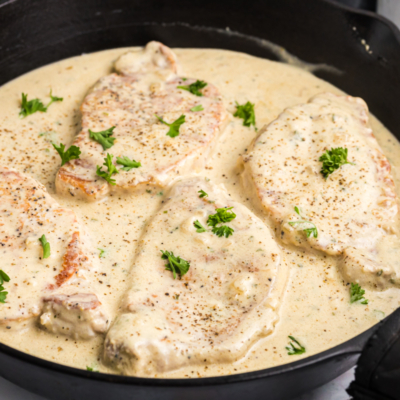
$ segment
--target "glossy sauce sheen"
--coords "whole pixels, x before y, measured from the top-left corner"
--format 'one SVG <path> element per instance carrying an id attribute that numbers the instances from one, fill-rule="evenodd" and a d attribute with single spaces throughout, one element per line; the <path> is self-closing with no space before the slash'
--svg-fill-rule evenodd
<path id="1" fill-rule="evenodd" d="M 69 197 L 60 196 L 55 193 L 55 177 L 61 161 L 51 143 L 64 143 L 68 147 L 78 131 L 81 118 L 79 108 L 88 90 L 98 79 L 112 71 L 112 63 L 128 49 L 117 49 L 72 58 L 38 69 L 7 84 L 0 89 L 0 164 L 16 169 L 42 182 L 58 203 L 73 210 L 83 224 L 98 255 L 104 250 L 95 271 L 95 289 L 101 295 L 112 315 L 116 315 L 122 296 L 127 289 L 129 272 L 140 236 L 146 224 L 162 205 L 164 189 L 152 188 L 150 193 L 113 195 L 97 203 L 88 203 Z M 242 360 L 236 363 L 197 367 L 185 367 L 176 371 L 153 376 L 160 377 L 199 377 L 246 372 L 295 361 L 333 347 L 353 337 L 369 328 L 400 305 L 399 289 L 391 288 L 383 292 L 367 290 L 365 296 L 369 301 L 369 305 L 349 304 L 349 287 L 343 281 L 332 256 L 312 255 L 300 249 L 282 247 L 282 256 L 291 271 L 280 312 L 280 319 L 271 335 L 259 341 Z M 243 154 L 257 134 L 253 128 L 243 127 L 242 120 L 233 117 L 236 100 L 240 104 L 250 101 L 255 103 L 256 121 L 258 129 L 275 119 L 285 108 L 307 102 L 312 96 L 324 92 L 341 93 L 337 88 L 296 67 L 223 50 L 177 49 L 176 54 L 182 66 L 183 76 L 204 80 L 215 85 L 221 92 L 230 116 L 230 120 L 202 174 L 216 184 L 223 183 L 232 199 L 245 205 L 269 225 L 267 218 L 258 211 L 257 200 L 244 192 L 240 182 L 239 156 Z M 88 366 L 104 372 L 114 372 L 102 364 L 104 335 L 85 342 L 55 335 L 35 327 L 28 328 L 17 331 L 0 329 L 0 338 L 2 342 L 27 353 L 60 363 L 84 369 Z M 400 150 L 399 142 L 371 115 L 370 122 L 379 143 L 391 164 L 397 190 L 399 186 Z M 45 104 L 51 87 L 53 94 L 64 98 L 63 102 L 51 105 L 47 113 L 36 113 L 24 119 L 18 117 L 21 93 L 28 93 L 29 99 L 40 98 Z M 285 348 L 288 344 L 288 335 L 293 335 L 306 347 L 306 354 L 289 356 Z M 39 272 L 33 279 L 41 279 Z M 2 269 L 7 272 L 7 265 L 2 265 Z"/>

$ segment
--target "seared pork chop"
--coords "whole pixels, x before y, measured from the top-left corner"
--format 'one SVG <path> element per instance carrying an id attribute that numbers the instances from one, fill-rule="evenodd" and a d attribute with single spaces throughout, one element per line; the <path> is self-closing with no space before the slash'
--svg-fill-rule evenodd
<path id="1" fill-rule="evenodd" d="M 8 294 L 5 304 L 0 305 L 0 323 L 8 326 L 14 323 L 20 323 L 39 316 L 43 313 L 43 304 L 46 303 L 45 311 L 47 317 L 42 316 L 40 320 L 42 324 L 55 333 L 66 334 L 76 338 L 87 338 L 107 329 L 108 322 L 100 302 L 92 291 L 90 281 L 86 276 L 93 268 L 94 261 L 93 256 L 87 247 L 85 235 L 74 213 L 60 206 L 47 192 L 44 186 L 33 179 L 10 168 L 0 167 L 0 248 L 2 259 L 1 268 L 11 279 L 3 285 Z M 67 327 L 61 322 L 65 315 L 71 313 L 70 307 L 64 299 L 69 296 L 75 299 L 75 307 L 80 309 L 84 318 L 78 318 L 79 312 L 76 312 L 76 319 Z M 43 234 L 50 245 L 50 255 L 44 259 L 44 249 L 39 239 Z M 52 308 L 58 311 L 51 312 Z"/>
<path id="2" fill-rule="evenodd" d="M 390 164 L 382 152 L 368 124 L 368 110 L 364 100 L 347 96 L 341 96 L 325 93 L 312 98 L 308 103 L 289 108 L 282 113 L 278 118 L 262 130 L 243 159 L 245 167 L 243 178 L 245 185 L 253 188 L 263 207 L 268 213 L 276 227 L 276 233 L 284 242 L 307 248 L 313 248 L 335 256 L 341 254 L 348 249 L 362 249 L 368 263 L 368 252 L 376 252 L 379 242 L 389 234 L 393 233 L 393 225 L 398 209 L 393 179 L 390 172 Z M 348 163 L 342 165 L 326 177 L 321 172 L 324 163 L 319 160 L 325 152 L 337 148 L 347 149 Z M 354 269 L 355 263 L 344 262 L 344 268 Z M 353 272 L 348 272 L 346 276 L 355 278 Z"/>
<path id="3" fill-rule="evenodd" d="M 123 55 L 115 64 L 116 72 L 101 79 L 86 97 L 81 107 L 82 115 L 82 127 L 73 144 L 79 147 L 82 153 L 79 159 L 72 160 L 59 169 L 56 180 L 57 191 L 91 201 L 100 199 L 112 191 L 127 191 L 136 190 L 149 184 L 163 186 L 173 178 L 195 170 L 203 169 L 208 155 L 227 119 L 227 115 L 218 89 L 209 83 L 194 94 L 190 91 L 178 87 L 183 86 L 187 87 L 197 82 L 193 79 L 178 78 L 179 67 L 175 55 L 169 48 L 157 42 L 150 42 L 144 49 Z M 141 163 L 140 167 L 133 168 L 128 171 L 117 165 L 119 172 L 111 177 L 116 181 L 114 186 L 96 174 L 97 166 L 102 166 L 107 153 L 114 155 L 114 166 L 118 157 L 122 158 L 127 157 Z M 102 132 L 113 127 L 111 139 L 115 139 L 110 147 L 106 148 L 92 138 L 90 132 Z M 170 124 L 183 116 L 184 120 L 178 130 L 178 135 L 169 134 L 170 128 L 158 118 Z"/>
<path id="4" fill-rule="evenodd" d="M 233 362 L 243 357 L 252 344 L 271 333 L 278 319 L 278 311 L 281 295 L 286 282 L 286 265 L 282 262 L 280 250 L 266 226 L 244 206 L 231 200 L 224 189 L 208 183 L 202 178 L 190 178 L 179 181 L 168 194 L 168 199 L 147 227 L 141 239 L 131 274 L 131 287 L 123 301 L 122 312 L 106 336 L 104 358 L 125 375 L 153 376 L 158 373 L 172 370 L 188 365 L 205 365 L 218 363 Z M 218 214 L 218 208 L 234 207 L 227 212 L 237 214 L 233 220 L 215 226 L 228 226 L 233 232 L 219 236 L 207 223 L 212 215 Z M 182 263 L 189 262 L 190 266 L 186 274 L 176 276 L 167 265 L 171 261 L 165 257 L 165 252 L 172 253 Z"/>

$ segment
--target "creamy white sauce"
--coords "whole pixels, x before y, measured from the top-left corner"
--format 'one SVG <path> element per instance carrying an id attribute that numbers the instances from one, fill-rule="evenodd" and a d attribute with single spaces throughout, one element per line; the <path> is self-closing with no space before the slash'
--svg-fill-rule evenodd
<path id="1" fill-rule="evenodd" d="M 86 227 L 96 248 L 106 250 L 100 261 L 95 286 L 108 302 L 107 306 L 115 316 L 121 298 L 127 287 L 127 277 L 135 254 L 136 246 L 145 224 L 159 208 L 163 199 L 163 190 L 155 188 L 149 193 L 125 196 L 112 195 L 99 203 L 88 203 L 56 195 L 54 181 L 61 160 L 50 142 L 70 145 L 79 128 L 80 115 L 79 107 L 87 91 L 101 77 L 111 72 L 113 61 L 128 49 L 116 49 L 67 59 L 31 72 L 3 86 L 0 90 L 0 163 L 25 173 L 45 184 L 50 194 L 61 204 L 74 210 Z M 366 330 L 400 305 L 400 293 L 396 288 L 382 292 L 367 290 L 365 296 L 369 301 L 368 306 L 349 303 L 349 288 L 343 282 L 333 259 L 327 256 L 317 256 L 282 248 L 282 255 L 290 267 L 290 276 L 280 313 L 280 320 L 272 334 L 255 345 L 244 359 L 234 364 L 185 368 L 156 377 L 198 377 L 245 372 L 295 361 L 335 346 Z M 217 86 L 223 95 L 228 111 L 235 112 L 235 100 L 242 104 L 248 100 L 255 103 L 256 121 L 259 128 L 275 119 L 284 108 L 306 102 L 314 95 L 323 92 L 342 93 L 337 88 L 296 67 L 222 50 L 176 49 L 185 76 L 206 80 Z M 113 372 L 101 363 L 104 337 L 100 336 L 89 341 L 75 341 L 64 336 L 57 336 L 35 327 L 21 332 L 0 331 L 0 340 L 4 343 L 30 354 L 79 368 L 94 367 L 99 370 Z M 217 184 L 223 183 L 233 199 L 246 205 L 268 224 L 267 219 L 257 211 L 256 203 L 240 186 L 240 171 L 237 160 L 257 134 L 253 128 L 242 127 L 242 120 L 233 117 L 222 135 L 203 174 Z M 400 145 L 378 120 L 371 116 L 371 124 L 378 141 L 392 165 L 398 192 L 400 165 Z M 29 99 L 39 98 L 46 102 L 51 87 L 54 94 L 64 98 L 64 102 L 52 104 L 47 113 L 36 113 L 24 119 L 18 117 L 21 93 L 28 93 Z M 302 356 L 289 356 L 284 347 L 288 345 L 288 335 L 293 335 L 308 349 Z M 6 264 L 1 268 L 8 272 Z"/>

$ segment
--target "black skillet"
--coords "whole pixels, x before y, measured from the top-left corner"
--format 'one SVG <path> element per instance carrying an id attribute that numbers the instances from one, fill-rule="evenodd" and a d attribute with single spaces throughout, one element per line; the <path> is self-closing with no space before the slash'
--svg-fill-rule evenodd
<path id="1" fill-rule="evenodd" d="M 278 57 L 259 39 L 266 39 L 280 45 L 301 59 L 314 64 L 324 63 L 335 67 L 341 74 L 320 69 L 316 74 L 352 95 L 364 98 L 373 112 L 399 138 L 400 112 L 398 108 L 400 93 L 400 33 L 390 22 L 369 12 L 360 12 L 323 0 L 70 0 L 0 0 L 0 85 L 37 67 L 72 56 L 117 47 L 143 45 L 151 40 L 158 40 L 172 47 L 197 47 L 231 49 L 274 60 Z M 249 373 L 212 378 L 168 380 L 126 377 L 83 371 L 39 359 L 0 344 L 0 375 L 22 387 L 51 399 L 62 400 L 107 400 L 144 399 L 183 400 L 288 399 L 319 386 L 343 373 L 355 364 L 367 342 L 378 326 L 340 345 L 311 357 L 285 365 Z M 370 342 L 357 372 L 358 381 L 352 385 L 352 394 L 367 399 L 397 399 L 400 378 L 393 386 L 393 374 L 385 374 L 384 360 L 388 361 L 392 372 L 399 368 L 399 357 L 390 358 L 390 354 L 397 354 L 400 313 L 392 315 Z M 372 353 L 373 365 L 368 364 L 368 352 Z M 382 349 L 374 352 L 374 340 Z M 368 52 L 362 40 L 370 46 Z"/>

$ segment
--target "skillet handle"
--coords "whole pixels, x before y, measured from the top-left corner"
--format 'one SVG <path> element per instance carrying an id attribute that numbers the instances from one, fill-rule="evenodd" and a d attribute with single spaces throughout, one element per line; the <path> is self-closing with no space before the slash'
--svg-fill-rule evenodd
<path id="1" fill-rule="evenodd" d="M 395 312 L 381 322 L 380 325 L 368 341 L 364 348 L 358 361 L 355 375 L 355 379 L 347 390 L 354 400 L 396 400 L 400 399 L 400 307 Z"/>

